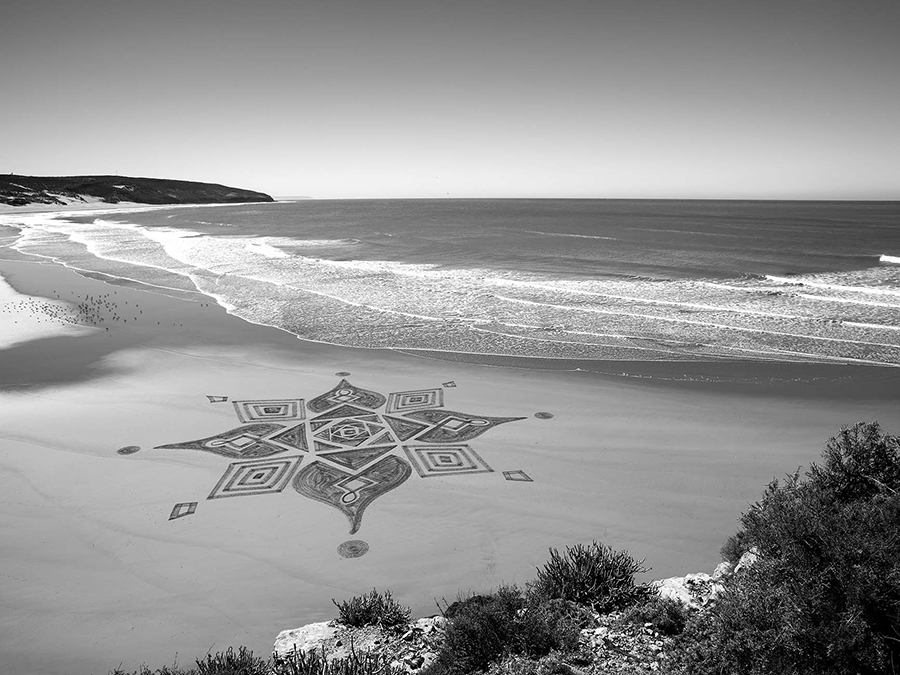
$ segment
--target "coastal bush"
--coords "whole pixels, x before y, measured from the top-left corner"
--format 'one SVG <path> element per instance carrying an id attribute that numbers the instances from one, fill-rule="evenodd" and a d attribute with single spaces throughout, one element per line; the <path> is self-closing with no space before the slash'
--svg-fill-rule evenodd
<path id="1" fill-rule="evenodd" d="M 164 666 L 152 671 L 146 664 L 130 674 L 120 668 L 110 671 L 110 675 L 268 675 L 272 672 L 267 661 L 253 655 L 252 651 L 241 645 L 236 653 L 232 647 L 227 648 L 224 652 L 218 652 L 213 655 L 208 654 L 204 660 L 196 659 L 196 667 L 184 668 L 174 665 L 170 667 Z"/>
<path id="2" fill-rule="evenodd" d="M 328 660 L 324 652 L 309 651 L 295 651 L 277 659 L 272 672 L 276 675 L 405 675 L 405 671 L 400 668 L 391 667 L 389 660 L 381 655 L 368 652 L 360 653 L 354 653 L 344 658 Z"/>
<path id="3" fill-rule="evenodd" d="M 606 612 L 632 605 L 646 597 L 648 592 L 646 586 L 637 586 L 634 581 L 634 574 L 650 571 L 643 566 L 643 560 L 637 561 L 626 551 L 617 551 L 601 543 L 595 541 L 587 546 L 580 544 L 566 548 L 565 555 L 550 547 L 550 559 L 543 568 L 538 568 L 534 589 L 547 598 L 559 598 L 590 606 L 597 612 Z"/>
<path id="4" fill-rule="evenodd" d="M 720 549 L 720 555 L 724 561 L 736 565 L 739 561 L 742 555 L 748 551 L 750 547 L 746 540 L 746 535 L 742 530 L 728 537 Z"/>
<path id="5" fill-rule="evenodd" d="M 647 600 L 626 610 L 623 615 L 623 620 L 630 623 L 643 624 L 651 624 L 653 629 L 660 634 L 671 636 L 682 633 L 691 615 L 690 610 L 680 602 L 671 598 L 665 598 L 655 595 Z"/>
<path id="6" fill-rule="evenodd" d="M 758 674 L 778 672 L 830 674 L 896 672 L 900 660 L 900 450 L 898 438 L 884 433 L 877 423 L 862 423 L 844 429 L 826 444 L 822 465 L 812 465 L 802 478 L 798 470 L 783 482 L 772 481 L 759 500 L 741 518 L 743 540 L 761 553 L 755 565 L 725 581 L 725 588 L 713 608 L 691 620 L 680 638 L 673 661 L 673 672 L 705 674 L 732 672 Z"/>
<path id="7" fill-rule="evenodd" d="M 452 603 L 445 614 L 448 621 L 443 647 L 436 661 L 428 670 L 428 675 L 455 675 L 482 671 L 505 655 L 516 655 L 534 658 L 546 655 L 553 651 L 567 652 L 578 648 L 580 629 L 593 623 L 593 615 L 587 610 L 563 599 L 552 599 L 532 591 L 524 592 L 517 586 L 500 586 L 492 595 L 478 595 Z"/>
<path id="8" fill-rule="evenodd" d="M 349 626 L 358 627 L 370 625 L 378 625 L 388 628 L 408 624 L 410 616 L 410 609 L 401 605 L 394 600 L 390 591 L 380 592 L 374 589 L 370 593 L 362 596 L 356 596 L 347 601 L 339 603 L 331 599 L 339 611 L 338 621 Z"/>
<path id="9" fill-rule="evenodd" d="M 255 656 L 252 651 L 241 645 L 236 653 L 230 646 L 225 652 L 218 652 L 214 655 L 207 654 L 205 661 L 197 660 L 197 675 L 268 675 L 270 671 L 267 661 Z"/>

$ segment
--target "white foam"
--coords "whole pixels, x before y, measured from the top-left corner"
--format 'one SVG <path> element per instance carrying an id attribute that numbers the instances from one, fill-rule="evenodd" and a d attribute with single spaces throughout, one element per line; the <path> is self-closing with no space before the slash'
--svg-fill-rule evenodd
<path id="1" fill-rule="evenodd" d="M 290 257 L 288 253 L 268 243 L 268 238 L 258 238 L 260 239 L 255 239 L 246 244 L 246 249 L 251 252 L 270 258 L 283 258 Z"/>
<path id="2" fill-rule="evenodd" d="M 896 264 L 900 264 L 900 256 L 881 255 L 878 262 L 885 263 Z"/>
<path id="3" fill-rule="evenodd" d="M 766 279 L 776 284 L 816 288 L 846 292 L 888 296 L 900 298 L 900 289 L 896 290 L 869 287 L 855 286 L 851 286 L 814 281 L 804 277 L 782 277 L 770 275 L 765 275 Z"/>
<path id="4" fill-rule="evenodd" d="M 619 239 L 615 237 L 594 235 L 586 235 L 567 233 L 555 233 L 542 231 L 528 230 L 522 230 L 523 232 L 540 235 L 554 237 L 581 238 L 586 239 L 619 241 Z"/>

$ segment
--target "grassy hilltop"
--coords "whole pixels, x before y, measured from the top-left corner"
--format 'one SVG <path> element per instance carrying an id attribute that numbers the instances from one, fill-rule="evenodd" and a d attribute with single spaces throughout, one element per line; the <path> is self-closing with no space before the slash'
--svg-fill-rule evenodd
<path id="1" fill-rule="evenodd" d="M 12 206 L 25 206 L 33 204 L 64 205 L 97 201 L 113 204 L 123 202 L 160 205 L 173 204 L 234 203 L 249 202 L 273 202 L 274 198 L 264 193 L 209 183 L 163 179 L 116 176 L 80 176 L 46 177 L 6 174 L 0 176 L 0 203 Z"/>

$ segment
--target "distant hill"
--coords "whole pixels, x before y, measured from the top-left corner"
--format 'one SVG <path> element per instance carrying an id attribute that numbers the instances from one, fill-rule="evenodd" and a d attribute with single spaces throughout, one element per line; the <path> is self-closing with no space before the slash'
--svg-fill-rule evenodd
<path id="1" fill-rule="evenodd" d="M 121 176 L 80 176 L 46 177 L 0 174 L 0 203 L 12 206 L 24 206 L 32 204 L 65 205 L 76 203 L 102 202 L 106 203 L 133 202 L 143 204 L 190 204 L 256 202 L 275 202 L 271 196 L 263 193 L 215 184 L 187 181 L 149 178 L 136 178 Z"/>

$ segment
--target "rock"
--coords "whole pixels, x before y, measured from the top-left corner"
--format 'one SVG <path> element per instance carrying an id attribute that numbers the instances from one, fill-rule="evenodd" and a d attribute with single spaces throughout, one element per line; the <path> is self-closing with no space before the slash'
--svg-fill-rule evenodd
<path id="1" fill-rule="evenodd" d="M 419 669 L 424 664 L 425 660 L 423 656 L 417 655 L 406 660 L 406 664 L 413 669 Z"/>
<path id="2" fill-rule="evenodd" d="M 753 547 L 742 555 L 734 569 L 734 573 L 736 574 L 746 569 L 755 564 L 759 557 L 759 553 L 757 547 Z"/>
<path id="3" fill-rule="evenodd" d="M 716 581 L 732 573 L 734 569 L 734 564 L 727 562 L 723 561 L 716 567 L 713 573 L 711 578 Z"/>
<path id="4" fill-rule="evenodd" d="M 276 638 L 273 651 L 280 656 L 284 656 L 295 651 L 302 652 L 313 650 L 317 651 L 330 640 L 334 639 L 337 633 L 337 628 L 330 622 L 319 622 L 306 625 L 295 629 L 282 631 Z"/>
<path id="5" fill-rule="evenodd" d="M 719 584 L 714 584 L 710 575 L 703 573 L 687 574 L 682 577 L 674 577 L 652 582 L 651 585 L 661 597 L 675 600 L 693 609 L 699 609 L 708 603 L 719 589 L 713 589 Z"/>

